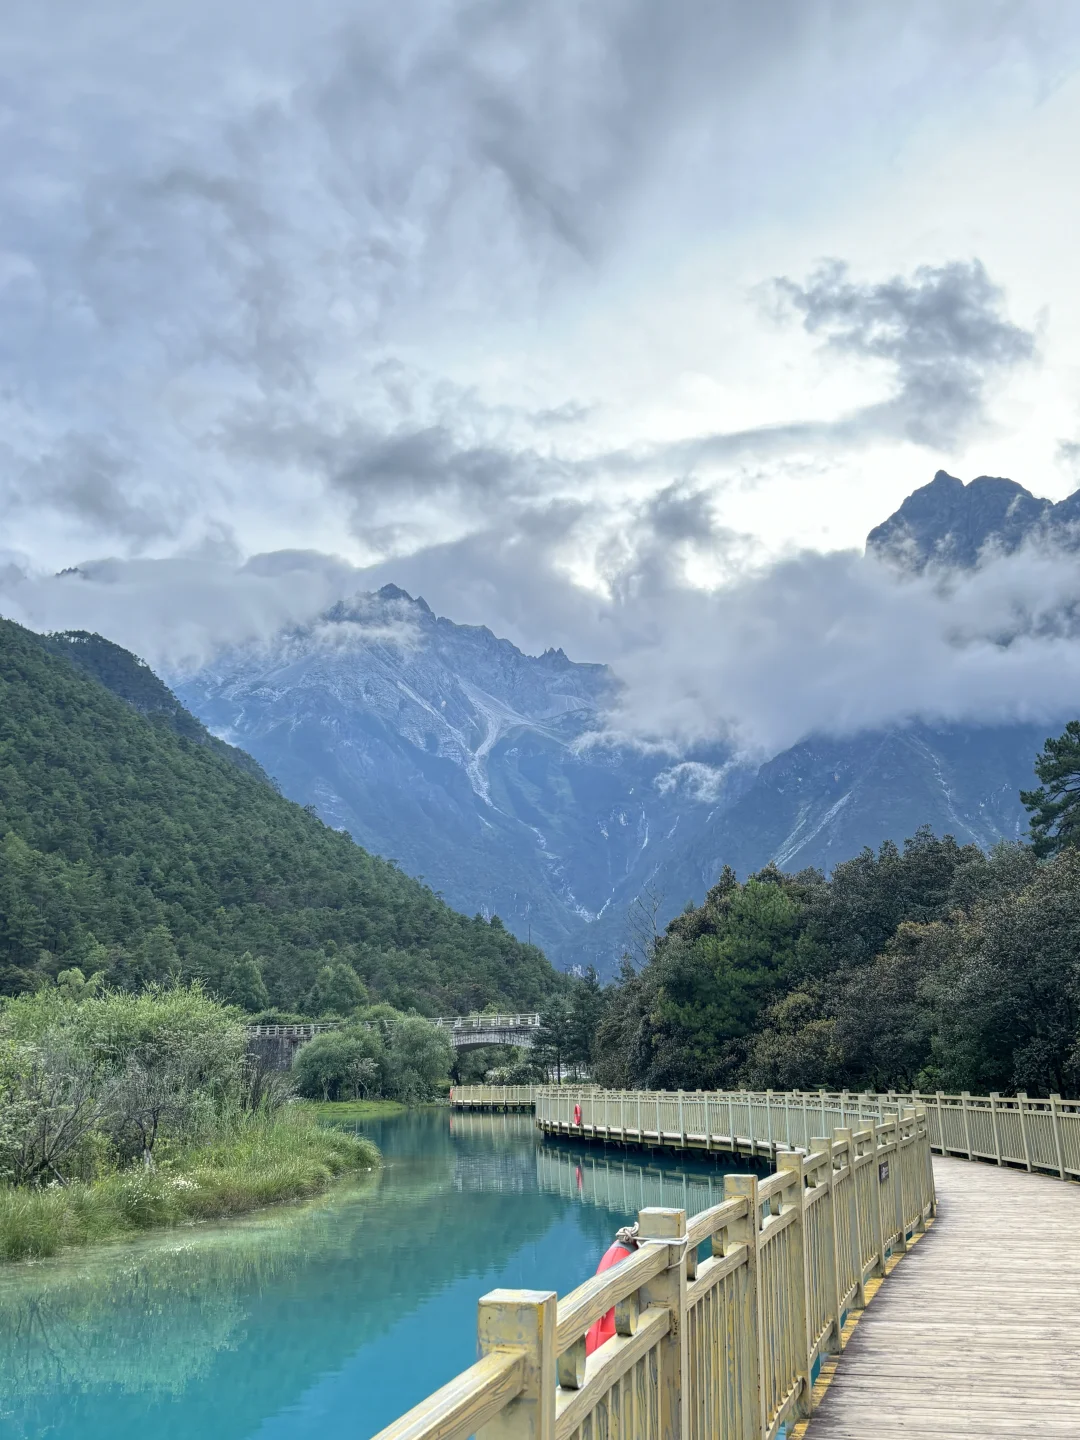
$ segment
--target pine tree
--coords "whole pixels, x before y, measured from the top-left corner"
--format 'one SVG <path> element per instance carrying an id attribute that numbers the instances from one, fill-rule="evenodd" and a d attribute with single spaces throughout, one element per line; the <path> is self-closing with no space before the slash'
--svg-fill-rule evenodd
<path id="1" fill-rule="evenodd" d="M 1034 850 L 1041 857 L 1051 856 L 1068 847 L 1080 847 L 1080 721 L 1073 720 L 1068 723 L 1063 734 L 1056 739 L 1047 738 L 1042 752 L 1035 761 L 1035 771 L 1042 784 L 1039 789 L 1021 793 L 1021 801 L 1031 814 L 1030 831 Z"/>

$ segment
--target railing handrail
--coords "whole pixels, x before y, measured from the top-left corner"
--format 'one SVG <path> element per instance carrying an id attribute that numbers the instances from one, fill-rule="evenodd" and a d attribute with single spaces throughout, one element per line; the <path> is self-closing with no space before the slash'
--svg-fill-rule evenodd
<path id="1" fill-rule="evenodd" d="M 611 1428 L 612 1406 L 631 1394 L 653 1419 L 647 1434 L 678 1440 L 769 1440 L 787 1419 L 809 1414 L 814 1377 L 825 1353 L 840 1351 L 846 1314 L 865 1305 L 868 1276 L 885 1273 L 935 1213 L 926 1112 L 907 1107 L 893 1117 L 814 1138 L 805 1155 L 791 1148 L 777 1155 L 777 1171 L 760 1182 L 755 1175 L 724 1176 L 725 1200 L 689 1218 L 681 1208 L 640 1210 L 638 1252 L 559 1300 L 551 1291 L 494 1291 L 480 1300 L 478 1335 L 481 1354 L 520 1358 L 522 1382 L 487 1418 L 501 1440 L 576 1440 L 590 1416 L 594 1434 Z M 474 1366 L 385 1430 L 376 1440 L 462 1440 L 474 1430 L 484 1440 Z M 586 1333 L 596 1321 L 613 1309 L 616 1335 L 586 1358 Z M 567 1095 L 558 1087 L 536 1087 L 537 1109 L 562 1107 Z M 611 1092 L 577 1090 L 577 1105 L 610 1103 Z M 698 1247 L 708 1241 L 712 1255 L 699 1259 Z M 708 1395 L 690 1395 L 692 1383 L 707 1388 Z"/>

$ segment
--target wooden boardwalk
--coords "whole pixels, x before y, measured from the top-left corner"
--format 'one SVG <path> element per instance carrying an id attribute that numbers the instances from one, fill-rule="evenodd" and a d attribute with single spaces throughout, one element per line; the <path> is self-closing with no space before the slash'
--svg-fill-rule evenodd
<path id="1" fill-rule="evenodd" d="M 818 1383 L 822 1403 L 806 1427 L 807 1440 L 868 1440 L 872 1437 L 902 1437 L 908 1440 L 967 1440 L 971 1437 L 1080 1437 L 1080 1186 L 1036 1174 L 949 1158 L 934 1158 L 938 1221 L 892 1272 L 857 1323 L 842 1357 Z"/>

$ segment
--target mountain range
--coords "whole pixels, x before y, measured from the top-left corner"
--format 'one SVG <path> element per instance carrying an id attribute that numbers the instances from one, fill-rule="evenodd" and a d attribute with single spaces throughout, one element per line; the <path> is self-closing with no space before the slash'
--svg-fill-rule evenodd
<path id="1" fill-rule="evenodd" d="M 559 649 L 531 657 L 484 627 L 460 625 L 433 613 L 425 601 L 391 585 L 337 604 L 312 624 L 283 633 L 271 643 L 230 650 L 197 673 L 174 681 L 179 698 L 216 736 L 250 753 L 288 796 L 312 806 L 325 821 L 424 880 L 458 909 L 500 917 L 519 937 L 537 942 L 563 968 L 591 963 L 608 975 L 637 931 L 662 922 L 702 894 L 726 862 L 743 875 L 772 861 L 788 870 L 832 865 L 888 838 L 900 843 L 922 824 L 984 847 L 1026 831 L 1018 790 L 1032 784 L 1032 762 L 1045 737 L 1045 725 L 934 725 L 918 721 L 841 739 L 811 736 L 759 766 L 747 765 L 719 746 L 675 758 L 603 740 L 599 720 L 618 683 L 607 666 L 573 662 Z M 1075 546 L 1080 494 L 1053 506 L 1010 480 L 983 476 L 967 484 L 941 471 L 868 536 L 868 549 L 910 569 L 973 566 L 988 546 L 1008 551 L 1039 531 Z"/>

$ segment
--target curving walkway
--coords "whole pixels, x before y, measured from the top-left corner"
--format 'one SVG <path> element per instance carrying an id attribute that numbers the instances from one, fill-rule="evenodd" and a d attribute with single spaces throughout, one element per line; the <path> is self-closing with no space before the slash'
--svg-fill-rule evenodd
<path id="1" fill-rule="evenodd" d="M 807 1429 L 807 1440 L 867 1440 L 871 1437 L 903 1437 L 907 1440 L 952 1440 L 1080 1436 L 1080 1186 L 1054 1178 L 957 1159 L 934 1157 L 939 1219 L 889 1276 L 855 1326 L 844 1355 L 818 1383 L 825 1393 Z"/>

